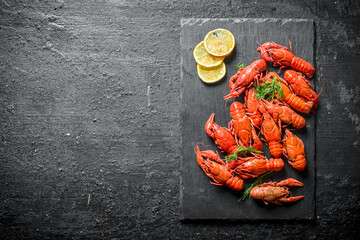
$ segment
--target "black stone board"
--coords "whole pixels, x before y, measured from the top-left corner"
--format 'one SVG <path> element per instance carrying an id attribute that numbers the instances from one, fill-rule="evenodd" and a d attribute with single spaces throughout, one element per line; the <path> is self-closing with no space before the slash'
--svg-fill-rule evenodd
<path id="1" fill-rule="evenodd" d="M 181 34 L 180 38 L 181 52 L 181 168 L 180 202 L 181 216 L 183 220 L 219 219 L 240 220 L 274 219 L 283 220 L 288 219 L 293 220 L 314 219 L 315 195 L 315 115 L 309 114 L 304 116 L 307 122 L 306 128 L 294 133 L 304 141 L 307 163 L 307 168 L 302 173 L 291 168 L 284 156 L 285 165 L 284 170 L 267 176 L 262 180 L 267 181 L 278 181 L 290 177 L 297 179 L 304 183 L 303 187 L 290 188 L 293 196 L 304 195 L 304 200 L 282 206 L 274 205 L 265 206 L 262 202 L 253 199 L 237 202 L 244 191 L 235 192 L 227 188 L 210 184 L 210 178 L 205 175 L 201 168 L 197 164 L 194 148 L 198 142 L 201 150 L 218 150 L 212 139 L 205 133 L 204 126 L 211 113 L 215 113 L 215 122 L 222 126 L 227 126 L 230 119 L 229 108 L 233 100 L 229 100 L 226 105 L 222 97 L 229 93 L 228 84 L 229 78 L 237 72 L 235 65 L 240 62 L 248 65 L 261 55 L 256 50 L 258 46 L 257 42 L 261 43 L 272 41 L 288 47 L 290 39 L 295 55 L 306 60 L 315 66 L 314 45 L 315 40 L 314 21 L 307 19 L 191 19 L 181 19 Z M 206 33 L 216 28 L 224 28 L 229 30 L 234 34 L 236 41 L 234 53 L 225 59 L 227 74 L 221 82 L 215 85 L 204 84 L 197 76 L 196 63 L 193 57 L 193 49 L 205 37 Z M 278 72 L 279 68 L 269 63 L 268 70 Z M 254 180 L 250 179 L 244 182 L 244 189 L 248 188 Z M 270 157 L 267 147 L 264 144 L 264 151 L 267 157 Z M 236 100 L 244 103 L 243 94 Z M 283 69 L 279 75 L 283 78 L 284 70 Z M 309 81 L 313 83 L 316 76 Z"/>

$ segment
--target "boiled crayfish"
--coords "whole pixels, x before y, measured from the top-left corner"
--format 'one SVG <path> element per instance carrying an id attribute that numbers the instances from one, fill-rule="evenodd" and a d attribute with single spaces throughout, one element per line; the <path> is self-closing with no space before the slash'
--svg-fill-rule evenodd
<path id="1" fill-rule="evenodd" d="M 230 109 L 230 114 L 232 118 L 232 119 L 229 123 L 229 128 L 233 130 L 234 134 L 240 145 L 244 146 L 249 147 L 252 137 L 252 126 L 250 120 L 246 114 L 245 111 L 243 104 L 237 101 L 236 101 L 231 104 Z"/>
<path id="2" fill-rule="evenodd" d="M 305 127 L 306 123 L 305 119 L 301 116 L 293 111 L 289 106 L 276 99 L 271 100 L 270 102 L 263 99 L 261 101 L 263 107 L 261 111 L 265 112 L 266 111 L 271 114 L 274 119 L 280 119 L 283 124 L 290 125 L 290 124 L 296 129 L 300 129 L 304 127 Z"/>
<path id="3" fill-rule="evenodd" d="M 221 159 L 218 154 L 211 150 L 201 151 L 197 145 L 195 150 L 197 157 L 197 161 L 199 165 L 208 177 L 209 177 L 213 180 L 212 184 L 220 186 L 226 186 L 230 188 L 235 191 L 239 191 L 243 189 L 243 180 L 239 177 L 235 175 Z"/>
<path id="4" fill-rule="evenodd" d="M 261 132 L 268 144 L 269 149 L 270 153 L 273 157 L 277 158 L 281 156 L 283 152 L 283 148 L 281 142 L 281 124 L 280 119 L 277 124 L 272 117 L 267 112 L 263 112 L 263 120 L 261 128 Z"/>
<path id="5" fill-rule="evenodd" d="M 292 92 L 291 91 L 287 85 L 287 83 L 284 79 L 280 78 L 277 74 L 273 72 L 270 72 L 261 80 L 270 82 L 275 81 L 275 79 L 279 80 L 279 85 L 280 83 L 282 95 L 276 94 L 275 95 L 276 98 L 285 102 L 291 107 L 295 110 L 302 113 L 307 113 L 311 112 L 314 113 L 313 109 L 312 109 L 314 105 L 314 102 L 310 101 L 306 101 L 298 96 Z"/>
<path id="6" fill-rule="evenodd" d="M 246 111 L 248 114 L 252 122 L 253 126 L 260 128 L 262 121 L 262 115 L 259 109 L 259 103 L 256 97 L 255 96 L 256 92 L 254 88 L 251 88 L 245 92 L 245 101 Z"/>
<path id="7" fill-rule="evenodd" d="M 290 193 L 289 188 L 284 186 L 304 186 L 302 185 L 304 184 L 299 181 L 292 178 L 288 178 L 288 179 L 282 181 L 278 183 L 276 182 L 270 182 L 264 183 L 260 185 L 255 186 L 250 192 L 250 194 L 252 198 L 261 200 L 267 205 L 269 204 L 267 203 L 279 204 L 297 201 L 303 199 L 304 197 L 305 196 L 289 197 L 288 196 Z"/>
<path id="8" fill-rule="evenodd" d="M 214 121 L 215 114 L 213 113 L 212 113 L 205 125 L 205 130 L 208 135 L 213 138 L 214 141 L 216 145 L 217 145 L 221 152 L 225 152 L 231 154 L 232 154 L 236 151 L 237 147 L 237 143 L 230 130 L 224 127 L 221 127 L 217 124 Z"/>
<path id="9" fill-rule="evenodd" d="M 273 62 L 275 66 L 281 66 L 280 72 L 282 68 L 289 67 L 304 74 L 309 78 L 313 78 L 312 77 L 315 71 L 315 69 L 311 64 L 300 58 L 293 55 L 293 50 L 291 46 L 291 42 L 289 40 L 290 49 L 291 47 L 291 52 L 285 47 L 277 44 L 273 42 L 267 42 L 260 46 L 257 50 L 261 52 L 261 57 L 265 60 L 269 62 Z"/>
<path id="10" fill-rule="evenodd" d="M 287 128 L 285 131 L 285 137 L 283 141 L 284 142 L 283 151 L 284 149 L 284 154 L 288 159 L 288 161 L 291 166 L 297 170 L 302 171 L 304 170 L 306 166 L 306 162 L 304 145 L 301 139 L 295 135 L 290 131 Z"/>
<path id="11" fill-rule="evenodd" d="M 247 147 L 253 146 L 256 150 L 261 151 L 262 149 L 262 144 L 249 118 L 246 114 L 245 109 L 242 103 L 236 101 L 231 104 L 230 109 L 230 114 L 232 118 L 232 119 L 229 123 L 229 128 L 232 129 L 234 135 L 239 145 Z"/>
<path id="12" fill-rule="evenodd" d="M 316 110 L 318 106 L 318 96 L 313 89 L 313 87 L 310 83 L 310 82 L 306 80 L 304 76 L 300 73 L 293 70 L 286 70 L 284 74 L 284 78 L 287 83 L 289 83 L 293 91 L 299 96 L 306 100 L 314 102 L 314 106 Z"/>
<path id="13" fill-rule="evenodd" d="M 251 64 L 246 67 L 242 68 L 240 68 L 236 74 L 230 78 L 229 83 L 230 94 L 224 96 L 225 101 L 226 100 L 237 97 L 241 94 L 248 88 L 252 86 L 254 82 L 255 81 L 259 80 L 262 75 L 262 71 L 263 72 L 267 70 L 267 65 L 265 60 L 261 59 L 255 61 Z"/>
<path id="14" fill-rule="evenodd" d="M 240 177 L 244 179 L 257 177 L 267 172 L 272 171 L 280 171 L 284 168 L 284 163 L 282 159 L 280 158 L 272 158 L 268 160 L 265 156 L 255 154 L 255 156 L 253 157 L 239 158 L 237 161 L 239 164 L 234 170 Z"/>

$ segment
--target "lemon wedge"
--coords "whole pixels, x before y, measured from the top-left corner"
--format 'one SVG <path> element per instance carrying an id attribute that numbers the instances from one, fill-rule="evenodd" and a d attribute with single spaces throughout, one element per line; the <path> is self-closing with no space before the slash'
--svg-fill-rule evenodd
<path id="1" fill-rule="evenodd" d="M 203 67 L 199 64 L 197 64 L 197 72 L 200 79 L 204 82 L 209 84 L 214 83 L 219 81 L 225 76 L 226 72 L 226 66 L 224 62 L 222 62 L 219 66 L 212 68 L 205 68 Z"/>
<path id="2" fill-rule="evenodd" d="M 214 57 L 207 52 L 204 46 L 204 41 L 202 41 L 196 46 L 193 52 L 193 56 L 194 56 L 196 62 L 202 66 L 208 68 L 210 68 L 218 66 L 223 62 L 224 58 L 225 57 L 219 57 L 221 58 L 215 57 Z"/>
<path id="3" fill-rule="evenodd" d="M 235 45 L 235 39 L 232 33 L 228 30 L 219 28 L 208 32 L 204 39 L 204 46 L 207 52 L 211 55 L 215 57 L 225 57 L 231 54 L 234 49 Z"/>

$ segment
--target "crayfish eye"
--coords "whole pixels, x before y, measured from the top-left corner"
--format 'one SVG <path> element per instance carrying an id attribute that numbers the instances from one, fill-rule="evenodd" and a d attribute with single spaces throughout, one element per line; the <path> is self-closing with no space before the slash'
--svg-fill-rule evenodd
<path id="1" fill-rule="evenodd" d="M 237 80 L 238 79 L 233 79 L 233 83 L 235 83 Z"/>

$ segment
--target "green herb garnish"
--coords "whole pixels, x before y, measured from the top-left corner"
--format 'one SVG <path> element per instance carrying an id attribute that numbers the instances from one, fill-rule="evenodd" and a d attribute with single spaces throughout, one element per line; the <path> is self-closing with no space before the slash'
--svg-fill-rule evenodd
<path id="1" fill-rule="evenodd" d="M 239 69 L 244 68 L 245 68 L 245 65 L 242 63 L 238 63 L 236 66 L 235 64 L 235 68 Z"/>
<path id="2" fill-rule="evenodd" d="M 281 100 L 284 96 L 282 88 L 280 82 L 277 77 L 276 75 L 271 82 L 266 81 L 265 83 L 259 85 L 255 85 L 254 87 L 256 92 L 255 97 L 260 100 L 262 99 L 266 99 L 267 101 L 271 101 L 275 96 Z"/>
<path id="3" fill-rule="evenodd" d="M 258 185 L 262 184 L 262 178 L 267 175 L 273 172 L 271 171 L 269 172 L 268 172 L 258 177 L 254 183 L 252 183 L 250 187 L 244 191 L 243 195 L 241 197 L 238 201 L 239 202 L 244 200 L 248 198 L 251 198 L 250 192 L 252 189 L 253 188 Z"/>
<path id="4" fill-rule="evenodd" d="M 252 147 L 246 148 L 248 147 L 238 146 L 236 151 L 232 154 L 230 154 L 226 156 L 227 161 L 234 161 L 232 160 L 236 161 L 238 157 L 238 153 L 239 153 L 244 157 L 246 157 L 248 152 L 259 153 L 264 153 L 262 152 L 257 150 Z"/>

